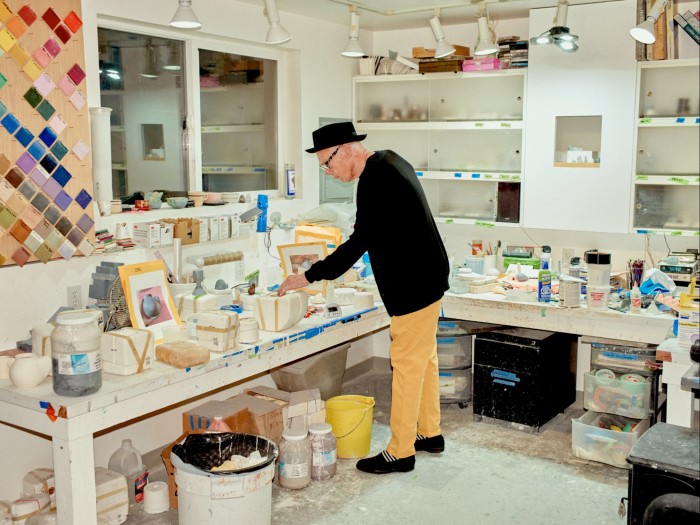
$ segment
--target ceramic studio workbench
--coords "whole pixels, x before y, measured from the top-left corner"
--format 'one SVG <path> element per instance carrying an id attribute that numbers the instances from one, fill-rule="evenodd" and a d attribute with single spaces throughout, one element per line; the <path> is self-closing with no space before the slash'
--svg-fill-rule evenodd
<path id="1" fill-rule="evenodd" d="M 92 395 L 75 398 L 59 396 L 53 392 L 51 376 L 34 388 L 18 389 L 8 380 L 0 380 L 0 420 L 16 427 L 50 436 L 52 440 L 57 509 L 59 524 L 96 525 L 96 493 L 94 479 L 94 460 L 93 437 L 95 433 L 129 420 L 154 413 L 162 409 L 215 390 L 386 327 L 390 323 L 385 308 L 380 304 L 371 309 L 356 312 L 352 307 L 342 307 L 342 317 L 330 320 L 317 314 L 282 332 L 262 332 L 257 345 L 245 345 L 246 353 L 213 354 L 209 363 L 188 369 L 179 369 L 156 361 L 151 368 L 137 375 L 121 376 L 104 373 L 102 389 Z M 58 417 L 54 420 L 48 416 L 52 410 Z"/>

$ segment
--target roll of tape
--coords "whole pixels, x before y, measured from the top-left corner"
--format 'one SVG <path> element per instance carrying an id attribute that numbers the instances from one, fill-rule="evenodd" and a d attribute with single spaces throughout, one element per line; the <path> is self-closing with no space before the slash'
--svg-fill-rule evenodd
<path id="1" fill-rule="evenodd" d="M 598 369 L 595 374 L 596 378 L 602 383 L 608 383 L 614 381 L 616 378 L 615 373 L 608 369 Z"/>
<path id="2" fill-rule="evenodd" d="M 621 381 L 625 382 L 640 383 L 644 383 L 645 381 L 644 377 L 641 376 L 637 374 L 625 374 L 621 376 Z"/>

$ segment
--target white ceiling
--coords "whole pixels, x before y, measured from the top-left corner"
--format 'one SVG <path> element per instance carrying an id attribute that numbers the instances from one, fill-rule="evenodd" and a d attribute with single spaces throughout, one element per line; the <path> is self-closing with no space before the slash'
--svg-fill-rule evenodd
<path id="1" fill-rule="evenodd" d="M 404 0 L 277 0 L 277 6 L 282 24 L 284 26 L 284 13 L 290 13 L 342 24 L 349 23 L 349 5 L 356 5 L 360 14 L 360 29 L 375 31 L 409 29 L 427 26 L 429 19 L 433 16 L 435 8 L 440 8 L 440 19 L 443 26 L 468 23 L 474 23 L 482 8 L 485 4 L 491 19 L 526 18 L 530 9 L 556 6 L 558 0 Z M 589 4 L 615 0 L 569 0 L 569 5 Z M 240 0 L 247 3 L 262 5 L 264 0 Z M 196 2 L 194 6 L 196 12 Z"/>

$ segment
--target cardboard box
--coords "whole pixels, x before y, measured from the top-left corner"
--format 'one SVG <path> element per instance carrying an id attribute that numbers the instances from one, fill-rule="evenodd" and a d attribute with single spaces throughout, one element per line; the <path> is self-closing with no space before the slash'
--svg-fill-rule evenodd
<path id="1" fill-rule="evenodd" d="M 282 433 L 284 428 L 283 411 L 282 407 L 272 402 L 256 397 L 244 394 L 240 394 L 224 401 L 232 406 L 234 410 L 239 410 L 243 409 L 247 410 L 248 417 L 245 425 L 234 430 L 238 432 L 263 436 L 279 444 L 281 439 Z"/>
<path id="2" fill-rule="evenodd" d="M 246 427 L 248 419 L 247 409 L 245 406 L 235 405 L 221 401 L 212 400 L 182 413 L 183 426 L 183 432 L 187 433 L 202 432 L 206 431 L 214 417 L 221 416 L 224 422 L 235 432 L 242 432 Z"/>
<path id="3" fill-rule="evenodd" d="M 148 223 L 133 223 L 133 230 L 132 239 L 137 246 L 151 248 L 156 248 L 161 246 L 161 240 L 160 231 L 161 227 L 159 223 L 155 222 Z"/>
<path id="4" fill-rule="evenodd" d="M 427 49 L 423 47 L 412 47 L 412 58 L 435 58 L 435 49 Z M 454 45 L 455 51 L 454 55 L 462 56 L 466 57 L 470 56 L 470 48 L 466 46 Z"/>
<path id="5" fill-rule="evenodd" d="M 678 317 L 678 331 L 677 335 L 678 343 L 681 348 L 690 349 L 694 341 L 698 340 L 700 333 L 700 299 L 699 299 L 683 292 L 680 297 L 680 303 Z"/>
<path id="6" fill-rule="evenodd" d="M 169 490 L 169 502 L 170 508 L 176 509 L 178 508 L 177 489 L 177 485 L 175 479 L 174 467 L 170 457 L 174 445 L 182 442 L 191 432 L 184 432 L 183 434 L 170 444 L 163 448 L 161 455 L 167 473 Z"/>
<path id="7" fill-rule="evenodd" d="M 200 228 L 198 219 L 190 218 L 179 218 L 175 219 L 163 219 L 164 222 L 173 224 L 173 237 L 181 239 L 182 245 L 197 243 L 200 239 Z"/>
<path id="8" fill-rule="evenodd" d="M 209 220 L 206 216 L 202 218 L 199 218 L 200 236 L 200 242 L 204 242 L 210 240 L 209 235 L 209 227 L 208 229 Z"/>
<path id="9" fill-rule="evenodd" d="M 226 239 L 230 237 L 229 230 L 229 218 L 225 216 L 218 216 L 219 226 L 219 239 Z"/>
<path id="10" fill-rule="evenodd" d="M 476 59 L 470 59 L 464 60 L 462 67 L 462 71 L 470 71 L 493 70 L 497 70 L 501 69 L 501 62 L 498 58 L 488 57 L 490 58 Z"/>
<path id="11" fill-rule="evenodd" d="M 288 409 L 288 417 L 291 418 L 297 416 L 309 414 L 317 412 L 325 408 L 325 405 L 321 397 L 320 391 L 317 387 L 313 389 L 299 391 L 290 393 L 290 401 Z"/>
<path id="12" fill-rule="evenodd" d="M 219 233 L 219 222 L 218 217 L 208 217 L 208 222 L 209 240 L 217 240 L 220 238 Z"/>
<path id="13" fill-rule="evenodd" d="M 464 61 L 460 59 L 437 59 L 439 60 L 427 61 L 421 61 L 419 64 L 419 73 L 444 72 L 457 72 L 462 71 Z"/>

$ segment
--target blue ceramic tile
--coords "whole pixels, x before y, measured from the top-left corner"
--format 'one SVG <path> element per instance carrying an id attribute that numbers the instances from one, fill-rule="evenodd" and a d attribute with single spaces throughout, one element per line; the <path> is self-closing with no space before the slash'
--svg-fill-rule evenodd
<path id="1" fill-rule="evenodd" d="M 51 154 L 47 154 L 40 162 L 41 166 L 49 173 L 52 173 L 56 168 L 58 164 L 55 158 Z"/>
<path id="2" fill-rule="evenodd" d="M 62 187 L 53 178 L 49 178 L 42 188 L 44 192 L 48 195 L 54 200 L 62 190 Z"/>
<path id="3" fill-rule="evenodd" d="M 77 196 L 76 195 L 75 201 L 84 209 L 89 205 L 92 200 L 92 198 L 90 194 L 84 189 L 83 188 Z"/>
<path id="4" fill-rule="evenodd" d="M 21 127 L 17 132 L 14 137 L 19 141 L 22 146 L 26 148 L 33 139 L 35 135 L 25 127 Z"/>
<path id="5" fill-rule="evenodd" d="M 16 162 L 17 166 L 21 168 L 26 174 L 30 174 L 36 164 L 36 160 L 31 157 L 27 152 L 24 152 Z"/>
<path id="6" fill-rule="evenodd" d="M 45 127 L 42 131 L 38 137 L 50 148 L 57 139 L 56 133 L 49 127 Z"/>
<path id="7" fill-rule="evenodd" d="M 21 184 L 18 190 L 23 196 L 29 200 L 34 196 L 37 191 L 36 187 L 31 181 L 27 180 Z"/>
<path id="8" fill-rule="evenodd" d="M 65 191 L 61 191 L 54 200 L 55 204 L 64 211 L 67 209 L 73 200 Z"/>
<path id="9" fill-rule="evenodd" d="M 0 122 L 11 135 L 15 133 L 20 126 L 20 122 L 14 114 L 10 113 L 4 116 Z"/>
<path id="10" fill-rule="evenodd" d="M 37 161 L 41 159 L 44 155 L 47 149 L 38 141 L 34 141 L 36 142 L 32 143 L 28 150 L 29 154 Z"/>
<path id="11" fill-rule="evenodd" d="M 56 169 L 52 176 L 62 187 L 65 187 L 66 185 L 73 176 L 60 164 Z"/>

